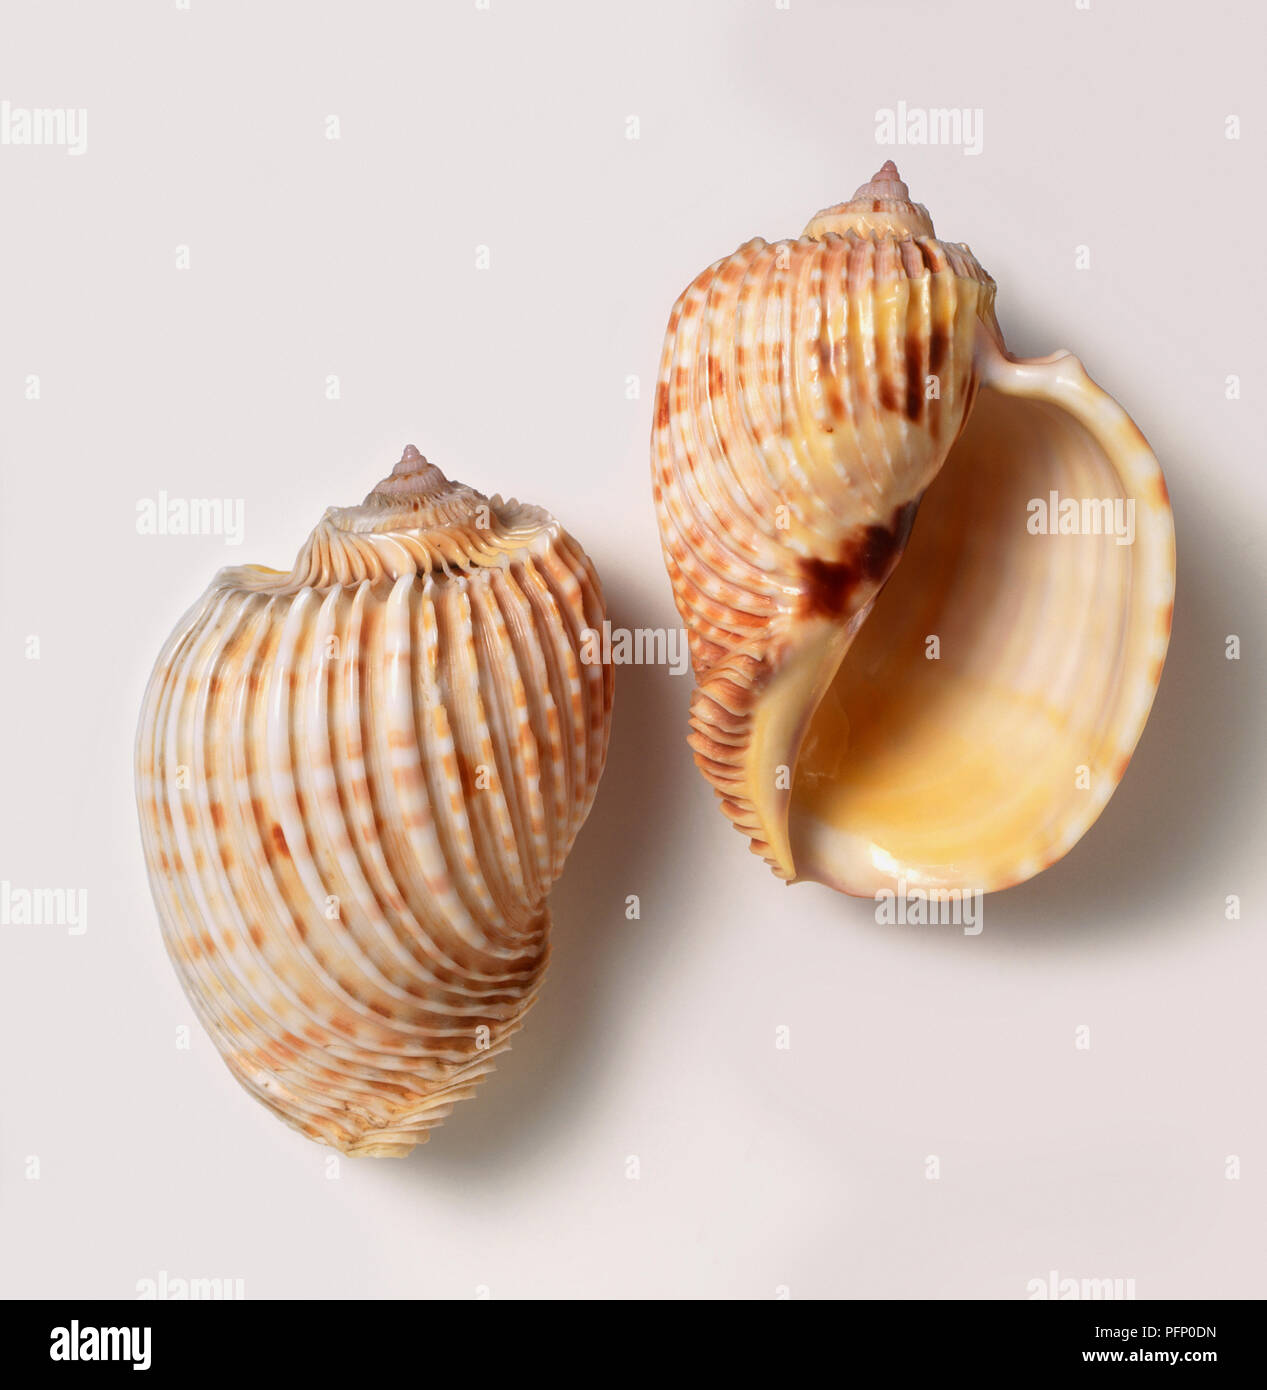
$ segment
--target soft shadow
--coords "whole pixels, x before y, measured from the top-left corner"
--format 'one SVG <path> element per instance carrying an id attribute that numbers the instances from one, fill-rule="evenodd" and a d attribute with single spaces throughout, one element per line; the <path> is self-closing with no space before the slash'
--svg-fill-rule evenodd
<path id="1" fill-rule="evenodd" d="M 655 968 L 670 943 L 671 913 L 646 913 L 647 896 L 658 882 L 670 881 L 685 837 L 674 811 L 673 780 L 695 775 L 685 737 L 691 676 L 673 674 L 664 666 L 621 665 L 616 668 L 613 725 L 606 769 L 592 810 L 549 900 L 552 916 L 552 957 L 544 988 L 509 1050 L 479 1087 L 402 1167 L 432 1183 L 501 1178 L 508 1163 L 525 1170 L 562 1142 L 572 1120 L 592 1104 L 619 1049 L 625 1018 L 638 1014 L 655 988 Z M 603 581 L 613 627 L 646 626 L 648 605 L 611 578 Z M 626 897 L 634 893 L 642 898 L 643 920 L 626 920 Z"/>

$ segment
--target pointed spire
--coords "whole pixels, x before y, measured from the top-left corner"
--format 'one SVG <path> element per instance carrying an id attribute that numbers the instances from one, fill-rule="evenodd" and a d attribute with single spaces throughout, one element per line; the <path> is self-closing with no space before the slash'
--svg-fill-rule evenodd
<path id="1" fill-rule="evenodd" d="M 851 201 L 858 201 L 866 199 L 883 199 L 910 202 L 909 187 L 903 182 L 894 162 L 890 159 L 875 173 L 869 181 L 858 188 Z"/>
<path id="2" fill-rule="evenodd" d="M 894 161 L 888 159 L 868 182 L 860 186 L 850 200 L 819 212 L 806 227 L 805 235 L 818 241 L 830 234 L 844 235 L 850 230 L 863 237 L 931 237 L 936 234 L 926 208 L 911 201 L 909 188 L 902 180 Z"/>
<path id="3" fill-rule="evenodd" d="M 393 469 L 393 475 L 414 472 L 420 464 L 427 462 L 413 444 L 407 444 L 403 450 L 401 458 L 395 465 Z"/>
<path id="4" fill-rule="evenodd" d="M 362 505 L 368 505 L 372 499 L 430 498 L 461 485 L 451 484 L 439 468 L 429 462 L 413 444 L 406 444 L 400 459 L 393 467 L 389 476 L 379 483 Z"/>

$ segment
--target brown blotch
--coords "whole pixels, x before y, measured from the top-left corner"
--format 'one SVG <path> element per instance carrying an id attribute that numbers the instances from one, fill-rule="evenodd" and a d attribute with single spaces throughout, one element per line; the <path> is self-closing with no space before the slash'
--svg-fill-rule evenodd
<path id="1" fill-rule="evenodd" d="M 668 427 L 670 417 L 669 394 L 666 383 L 660 382 L 657 388 L 655 403 L 655 418 L 654 422 L 657 429 L 664 429 Z"/>
<path id="2" fill-rule="evenodd" d="M 888 526 L 872 525 L 850 535 L 841 546 L 840 557 L 832 562 L 816 558 L 803 560 L 800 565 L 802 584 L 802 611 L 806 616 L 835 618 L 850 611 L 853 594 L 861 586 L 870 587 L 886 579 L 906 545 L 918 507 L 918 499 L 896 509 Z"/>
<path id="3" fill-rule="evenodd" d="M 261 927 L 257 924 L 252 923 L 248 928 L 248 933 L 250 940 L 257 950 L 262 950 L 264 945 L 264 933 Z"/>
<path id="4" fill-rule="evenodd" d="M 708 356 L 708 388 L 710 396 L 719 396 L 725 393 L 725 376 L 720 363 L 716 357 Z"/>
<path id="5" fill-rule="evenodd" d="M 1115 781 L 1120 782 L 1124 776 L 1130 763 L 1130 756 L 1124 756 L 1119 759 L 1114 769 Z"/>
<path id="6" fill-rule="evenodd" d="M 461 750 L 457 750 L 457 760 L 459 777 L 464 799 L 469 802 L 476 790 L 475 772 L 473 766 L 468 758 Z"/>
<path id="7" fill-rule="evenodd" d="M 1172 600 L 1161 613 L 1161 626 L 1168 635 L 1171 631 L 1173 622 L 1173 617 L 1174 605 Z"/>
<path id="8" fill-rule="evenodd" d="M 274 846 L 278 852 L 287 858 L 291 857 L 283 829 L 278 823 L 274 822 L 271 828 L 271 836 Z"/>
<path id="9" fill-rule="evenodd" d="M 218 802 L 214 801 L 210 803 L 210 813 L 213 825 L 217 829 L 221 829 L 225 826 L 227 817 L 223 805 Z"/>
<path id="10" fill-rule="evenodd" d="M 824 333 L 815 344 L 820 372 L 825 375 L 833 374 L 833 345 L 829 337 Z"/>

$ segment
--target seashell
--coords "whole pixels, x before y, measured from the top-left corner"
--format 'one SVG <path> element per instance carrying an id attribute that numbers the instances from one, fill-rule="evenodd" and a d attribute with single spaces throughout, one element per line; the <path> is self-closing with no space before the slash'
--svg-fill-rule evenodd
<path id="1" fill-rule="evenodd" d="M 689 636 L 695 677 L 689 741 L 726 814 L 777 875 L 867 896 L 886 890 L 993 890 L 1023 881 L 1065 854 L 1093 823 L 1122 776 L 1152 704 L 1168 641 L 1174 589 L 1174 527 L 1162 472 L 1137 426 L 1067 352 L 1027 361 L 1008 355 L 995 315 L 995 286 L 966 245 L 940 241 L 890 161 L 851 201 L 818 213 L 797 241 L 751 241 L 695 278 L 671 310 L 659 374 L 652 439 L 654 493 L 664 558 Z M 1042 512 L 1054 502 L 1061 531 L 1074 503 L 1078 534 L 1042 534 Z"/>
<path id="2" fill-rule="evenodd" d="M 237 1079 L 280 1118 L 313 1139 L 353 1155 L 405 1155 L 466 1096 L 517 1032 L 542 983 L 548 955 L 548 893 L 589 810 L 605 762 L 612 701 L 611 668 L 581 661 L 582 633 L 605 620 L 599 580 L 582 549 L 546 511 L 451 483 L 410 445 L 393 471 L 358 507 L 328 509 L 287 573 L 256 566 L 223 569 L 177 626 L 160 654 L 143 700 L 136 750 L 137 791 L 145 856 L 167 950 L 197 1015 Z"/>

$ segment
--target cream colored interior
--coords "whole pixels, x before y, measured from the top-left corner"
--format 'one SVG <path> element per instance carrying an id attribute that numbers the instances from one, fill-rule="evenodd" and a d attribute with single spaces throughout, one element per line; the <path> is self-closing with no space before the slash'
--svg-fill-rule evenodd
<path id="1" fill-rule="evenodd" d="M 983 390 L 964 433 L 922 501 L 908 547 L 811 720 L 794 776 L 787 828 L 797 876 L 868 894 L 903 877 L 909 885 L 995 889 L 1026 878 L 1063 853 L 1094 819 L 1121 771 L 1115 733 L 1132 579 L 1132 548 L 1107 535 L 1030 534 L 1028 504 L 1056 490 L 1062 498 L 1123 498 L 1117 473 L 1092 435 L 1069 414 L 1044 402 Z M 939 658 L 928 657 L 933 635 L 939 640 Z"/>

